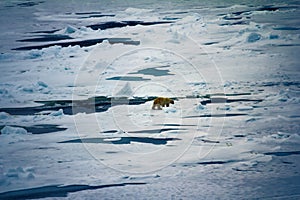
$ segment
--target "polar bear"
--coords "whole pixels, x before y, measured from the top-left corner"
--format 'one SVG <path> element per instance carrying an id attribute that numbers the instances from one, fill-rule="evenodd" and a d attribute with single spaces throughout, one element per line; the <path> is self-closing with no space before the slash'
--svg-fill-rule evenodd
<path id="1" fill-rule="evenodd" d="M 155 99 L 153 103 L 152 109 L 154 110 L 156 109 L 161 110 L 163 106 L 169 107 L 170 104 L 174 104 L 174 101 L 172 99 L 163 97 L 159 97 Z"/>

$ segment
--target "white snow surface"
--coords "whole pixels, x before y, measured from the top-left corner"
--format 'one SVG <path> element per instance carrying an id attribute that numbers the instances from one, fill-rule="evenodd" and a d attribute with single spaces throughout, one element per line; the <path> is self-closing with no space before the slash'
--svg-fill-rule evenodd
<path id="1" fill-rule="evenodd" d="M 300 108 L 300 71 L 299 48 L 300 40 L 299 1 L 264 1 L 257 3 L 250 1 L 163 1 L 116 1 L 102 4 L 97 1 L 53 1 L 4 1 L 0 3 L 0 11 L 3 19 L 14 20 L 15 24 L 2 22 L 0 45 L 0 131 L 0 199 L 45 199 L 236 199 L 300 199 Z M 52 44 L 58 41 L 23 42 L 19 40 L 54 35 L 71 37 L 60 41 L 69 42 L 105 38 L 102 42 L 82 47 L 78 45 L 63 46 L 57 45 L 31 50 L 11 50 L 19 47 Z M 94 30 L 88 25 L 110 22 L 123 22 L 127 21 L 154 22 L 172 22 L 152 25 L 141 24 L 130 26 Z M 175 103 L 158 110 L 151 110 L 153 101 L 146 98 L 161 96 L 173 98 Z M 95 113 L 99 107 L 93 97 L 106 96 L 111 107 Z M 139 41 L 138 45 L 113 42 L 112 37 L 116 41 L 120 38 Z M 130 104 L 136 98 L 146 99 L 143 103 Z M 36 192 L 37 187 L 43 190 L 43 194 Z M 74 114 L 67 110 L 69 104 Z M 86 100 L 83 106 L 79 100 Z M 63 100 L 67 104 L 58 104 Z"/>

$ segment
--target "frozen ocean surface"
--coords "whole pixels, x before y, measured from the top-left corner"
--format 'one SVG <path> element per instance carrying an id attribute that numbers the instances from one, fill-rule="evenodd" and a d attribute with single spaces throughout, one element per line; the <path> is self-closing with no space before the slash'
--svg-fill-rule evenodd
<path id="1" fill-rule="evenodd" d="M 300 38 L 299 1 L 233 1 L 156 1 L 98 1 L 94 0 L 80 1 L 11 0 L 0 2 L 1 25 L 0 30 L 0 176 L 0 199 L 300 199 L 300 66 L 299 52 Z M 160 110 L 151 110 L 153 100 L 160 96 L 172 98 L 175 103 Z"/>

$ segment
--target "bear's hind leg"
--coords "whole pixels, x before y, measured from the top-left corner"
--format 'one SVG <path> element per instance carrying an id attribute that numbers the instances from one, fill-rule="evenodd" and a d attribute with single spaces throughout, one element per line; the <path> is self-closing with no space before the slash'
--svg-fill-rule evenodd
<path id="1" fill-rule="evenodd" d="M 160 104 L 158 104 L 156 105 L 158 110 L 162 110 L 162 108 Z"/>

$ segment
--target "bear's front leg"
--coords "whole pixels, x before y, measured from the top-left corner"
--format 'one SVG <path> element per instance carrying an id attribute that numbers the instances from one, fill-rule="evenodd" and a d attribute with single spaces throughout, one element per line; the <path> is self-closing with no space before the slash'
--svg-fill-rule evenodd
<path id="1" fill-rule="evenodd" d="M 168 104 L 167 102 L 166 107 L 169 107 L 169 103 Z"/>

